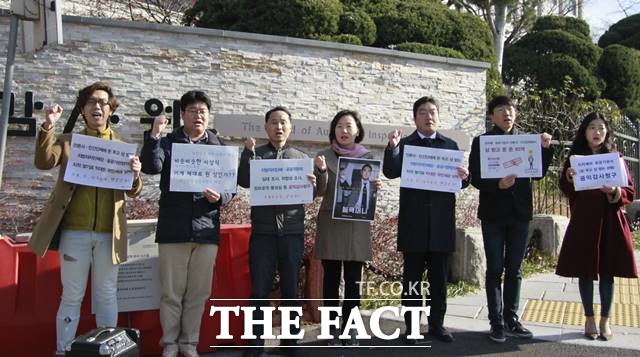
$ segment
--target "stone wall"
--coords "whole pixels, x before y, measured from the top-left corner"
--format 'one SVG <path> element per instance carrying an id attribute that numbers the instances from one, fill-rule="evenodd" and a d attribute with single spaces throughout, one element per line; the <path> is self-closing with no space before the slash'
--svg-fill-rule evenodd
<path id="1" fill-rule="evenodd" d="M 16 113 L 21 115 L 25 91 L 32 91 L 36 101 L 61 104 L 67 114 L 71 111 L 77 90 L 97 80 L 108 81 L 113 85 L 121 103 L 117 112 L 122 120 L 115 127 L 127 140 L 140 144 L 145 126 L 139 123 L 140 116 L 145 116 L 143 105 L 147 99 L 158 98 L 167 106 L 187 90 L 203 89 L 212 97 L 215 127 L 215 114 L 263 114 L 274 105 L 286 105 L 296 118 L 322 121 L 328 123 L 338 110 L 349 108 L 360 111 L 366 128 L 367 123 L 396 124 L 412 124 L 412 103 L 421 96 L 432 95 L 440 100 L 441 128 L 463 131 L 471 138 L 484 130 L 485 80 L 486 63 L 415 54 L 384 49 L 274 36 L 105 19 L 63 16 L 64 45 L 17 56 L 12 90 L 17 94 Z M 34 137 L 9 137 L 0 204 L 6 210 L 8 205 L 18 217 L 24 207 L 15 203 L 15 196 L 27 200 L 30 207 L 44 203 L 56 176 L 55 171 L 41 172 L 32 167 Z M 398 180 L 386 183 L 379 203 L 384 214 L 397 212 Z M 9 25 L 8 12 L 0 9 L 0 69 L 4 73 Z M 157 197 L 156 179 L 147 177 L 144 197 Z M 294 143 L 312 155 L 327 145 L 299 143 Z M 470 187 L 463 196 L 475 197 L 478 193 Z M 61 131 L 68 116 L 64 115 L 56 130 Z M 229 138 L 232 145 L 241 145 L 239 138 Z M 373 148 L 378 157 L 382 157 L 382 148 Z"/>

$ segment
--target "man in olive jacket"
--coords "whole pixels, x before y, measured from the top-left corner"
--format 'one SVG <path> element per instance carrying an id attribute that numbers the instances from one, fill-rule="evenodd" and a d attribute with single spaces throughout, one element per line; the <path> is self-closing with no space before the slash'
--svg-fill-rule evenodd
<path id="1" fill-rule="evenodd" d="M 422 294 L 420 283 L 426 267 L 431 307 L 428 319 L 429 326 L 428 334 L 444 342 L 454 342 L 453 336 L 444 326 L 444 318 L 446 311 L 448 260 L 451 252 L 455 251 L 455 193 L 407 188 L 400 188 L 400 200 L 398 230 L 398 250 L 402 252 L 404 260 L 403 273 L 403 306 L 420 306 Z M 439 124 L 438 103 L 433 97 L 422 97 L 414 103 L 413 112 L 416 129 L 410 136 L 400 139 L 401 133 L 398 129 L 389 134 L 389 142 L 384 153 L 383 174 L 390 179 L 401 177 L 404 148 L 407 145 L 453 150 L 458 150 L 457 143 L 436 131 Z M 468 186 L 468 170 L 460 166 L 457 173 L 462 181 L 462 187 Z M 410 315 L 406 314 L 405 321 L 407 332 L 412 325 Z M 408 338 L 405 332 L 404 339 L 407 344 L 416 344 L 416 340 Z"/>

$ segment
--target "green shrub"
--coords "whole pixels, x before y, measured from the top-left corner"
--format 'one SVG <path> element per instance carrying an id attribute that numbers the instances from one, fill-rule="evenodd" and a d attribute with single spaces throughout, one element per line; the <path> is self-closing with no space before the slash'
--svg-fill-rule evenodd
<path id="1" fill-rule="evenodd" d="M 601 54 L 601 49 L 594 45 L 590 40 L 578 37 L 568 32 L 556 29 L 554 30 L 546 30 L 538 32 L 532 32 L 526 35 L 514 45 L 522 48 L 526 48 L 538 55 L 543 56 L 550 53 L 557 54 L 565 54 L 577 60 L 583 66 L 589 70 L 594 70 L 596 67 Z"/>
<path id="2" fill-rule="evenodd" d="M 616 102 L 619 107 L 624 108 L 632 106 L 640 105 L 640 52 L 631 48 L 615 44 L 605 48 L 598 65 L 598 74 L 606 83 L 606 87 L 602 94 L 603 97 L 608 98 Z"/>
<path id="3" fill-rule="evenodd" d="M 362 44 L 366 45 L 370 45 L 374 43 L 376 39 L 376 26 L 374 22 L 368 14 L 362 10 L 353 10 L 344 12 L 340 17 L 339 22 L 339 33 L 344 34 L 349 34 L 357 36 Z"/>
<path id="4" fill-rule="evenodd" d="M 350 34 L 341 34 L 337 35 L 323 35 L 313 36 L 310 38 L 317 40 L 331 42 L 342 43 L 356 45 L 362 45 L 360 38 L 354 35 Z"/>
<path id="5" fill-rule="evenodd" d="M 423 43 L 411 42 L 406 42 L 396 45 L 395 48 L 396 50 L 423 54 L 446 57 L 462 59 L 467 58 L 461 53 L 453 49 Z"/>
<path id="6" fill-rule="evenodd" d="M 541 17 L 535 22 L 531 31 L 534 32 L 540 32 L 546 30 L 561 30 L 590 41 L 590 31 L 588 23 L 584 20 L 573 17 L 561 16 L 544 16 L 546 17 Z"/>
<path id="7" fill-rule="evenodd" d="M 615 44 L 619 44 L 640 50 L 640 13 L 638 13 L 625 18 L 612 25 L 600 38 L 597 45 L 602 48 L 608 47 L 610 45 Z"/>
<path id="8" fill-rule="evenodd" d="M 624 115 L 625 115 L 636 123 L 640 123 L 640 105 L 636 106 L 630 107 L 628 107 L 623 110 Z"/>
<path id="9" fill-rule="evenodd" d="M 200 27 L 222 29 L 231 29 L 238 22 L 241 0 L 198 0 L 193 6 L 184 13 L 183 20 L 183 24 L 188 25 L 194 25 Z"/>
<path id="10" fill-rule="evenodd" d="M 338 21 L 343 9 L 341 2 L 337 0 L 264 0 L 260 1 L 246 0 L 240 0 L 243 4 L 239 20 L 235 26 L 235 30 L 267 34 L 305 38 L 320 34 L 331 35 L 336 34 L 338 30 Z"/>
<path id="11" fill-rule="evenodd" d="M 553 88 L 563 88 L 566 78 L 570 79 L 574 85 L 583 89 L 582 94 L 587 98 L 594 99 L 599 96 L 604 83 L 596 77 L 594 73 L 601 55 L 601 50 L 591 42 L 584 34 L 588 34 L 588 29 L 585 30 L 581 20 L 560 19 L 556 17 L 541 17 L 534 25 L 534 29 L 521 39 L 505 49 L 503 64 L 503 78 L 505 83 L 514 85 L 523 84 L 530 88 L 548 89 Z"/>

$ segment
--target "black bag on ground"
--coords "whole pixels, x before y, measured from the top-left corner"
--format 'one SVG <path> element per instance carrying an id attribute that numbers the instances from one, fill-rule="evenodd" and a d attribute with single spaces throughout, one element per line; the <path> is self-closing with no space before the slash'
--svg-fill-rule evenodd
<path id="1" fill-rule="evenodd" d="M 74 339 L 65 354 L 65 357 L 98 357 L 102 356 L 119 357 L 138 357 L 140 353 L 137 343 L 139 338 L 140 333 L 137 329 L 113 327 L 102 327 L 91 331 Z"/>

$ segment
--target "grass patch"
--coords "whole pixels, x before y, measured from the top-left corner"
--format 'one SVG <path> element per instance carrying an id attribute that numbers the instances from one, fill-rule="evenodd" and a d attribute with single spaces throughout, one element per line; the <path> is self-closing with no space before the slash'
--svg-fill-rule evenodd
<path id="1" fill-rule="evenodd" d="M 396 306 L 401 304 L 401 281 L 387 281 L 382 276 L 367 272 L 365 276 L 366 281 L 370 281 L 370 288 L 367 292 L 366 285 L 363 285 L 363 293 L 361 299 L 361 309 L 366 310 L 371 310 L 386 306 Z M 463 281 L 448 284 L 448 298 L 467 295 L 475 292 L 480 288 L 479 285 Z M 385 299 L 383 300 L 366 300 L 368 299 Z M 426 275 L 424 279 L 426 280 Z"/>
<path id="2" fill-rule="evenodd" d="M 448 291 L 448 298 L 452 298 L 458 296 L 463 296 L 475 293 L 476 291 L 480 289 L 479 285 L 464 281 L 461 280 L 455 283 L 449 283 L 447 287 Z"/>
<path id="3" fill-rule="evenodd" d="M 536 274 L 554 272 L 557 264 L 557 258 L 546 254 L 543 254 L 538 251 L 536 251 L 529 257 L 524 260 L 522 264 L 522 270 L 523 278 L 526 278 Z"/>
<path id="4" fill-rule="evenodd" d="M 633 230 L 631 237 L 632 237 L 633 245 L 635 250 L 640 250 L 640 230 L 635 230 L 634 232 Z"/>

